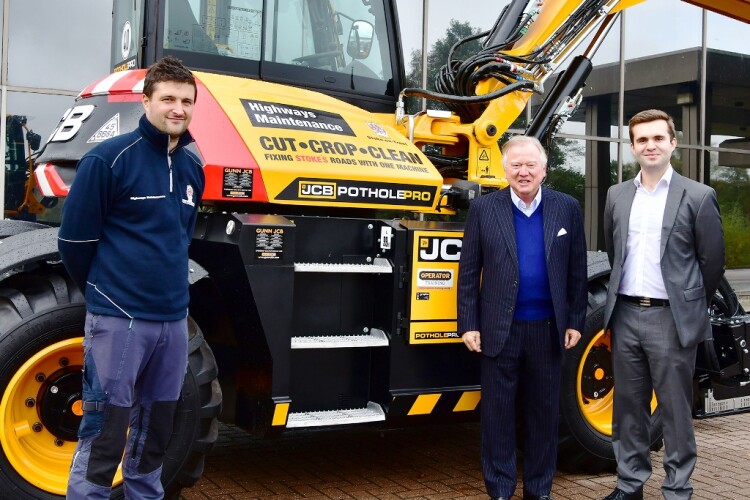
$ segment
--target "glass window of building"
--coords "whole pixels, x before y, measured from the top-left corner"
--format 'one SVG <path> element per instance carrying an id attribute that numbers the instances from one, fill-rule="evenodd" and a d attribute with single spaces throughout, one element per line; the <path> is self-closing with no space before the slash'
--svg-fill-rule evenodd
<path id="1" fill-rule="evenodd" d="M 706 142 L 710 149 L 706 154 L 709 183 L 716 191 L 721 211 L 725 237 L 726 267 L 750 267 L 750 198 L 746 194 L 750 189 L 750 84 L 750 52 L 745 44 L 737 42 L 750 36 L 750 25 L 710 12 L 707 16 L 706 58 L 707 64 L 706 113 Z"/>
<path id="2" fill-rule="evenodd" d="M 664 54 L 683 51 L 687 49 L 701 46 L 702 31 L 701 26 L 702 10 L 681 0 L 660 0 L 642 2 L 624 11 L 625 21 L 625 40 L 624 51 L 626 60 L 650 58 L 657 54 Z"/>
<path id="3" fill-rule="evenodd" d="M 5 117 L 3 142 L 5 153 L 5 166 L 0 171 L 0 202 L 4 209 L 2 217 L 53 222 L 59 220 L 59 207 L 55 207 L 56 200 L 41 200 L 38 192 L 27 194 L 26 184 L 30 174 L 29 160 L 33 159 L 79 91 L 87 85 L 108 74 L 112 1 L 71 0 L 64 2 L 50 2 L 42 0 L 5 1 L 7 30 L 6 60 L 2 61 L 4 81 L 5 106 L 2 111 Z M 0 8 L 0 20 L 3 12 Z"/>
<path id="4" fill-rule="evenodd" d="M 8 44 L 8 84 L 15 86 L 68 90 L 78 92 L 87 84 L 107 74 L 109 69 L 109 56 L 112 1 L 67 0 L 63 2 L 51 2 L 43 0 L 10 1 Z"/>
<path id="5" fill-rule="evenodd" d="M 4 51 L 2 51 L 4 40 L 3 36 L 5 32 L 4 29 L 4 9 L 0 8 L 0 54 Z M 5 84 L 5 72 L 0 70 L 0 84 Z M 2 66 L 5 67 L 5 65 Z"/>
<path id="6" fill-rule="evenodd" d="M 638 4 L 624 13 L 624 78 L 623 125 L 638 111 L 654 108 L 664 110 L 673 117 L 678 131 L 678 144 L 696 146 L 700 145 L 700 86 L 701 76 L 703 11 L 682 1 L 675 0 Z M 673 164 L 676 170 L 686 176 L 696 180 L 700 179 L 700 149 L 688 148 L 681 152 L 676 152 Z M 629 146 L 624 148 L 623 169 L 623 179 L 628 177 L 628 164 L 631 160 Z M 629 142 L 626 126 L 622 135 Z"/>
<path id="7" fill-rule="evenodd" d="M 583 101 L 572 116 L 560 127 L 560 133 L 608 137 L 617 138 L 617 90 L 620 86 L 619 71 L 620 29 L 621 23 L 618 17 L 610 26 L 609 31 L 595 52 L 590 57 L 592 64 L 595 69 L 586 79 L 586 84 L 583 90 Z M 532 103 L 532 116 L 537 111 L 540 104 L 553 87 L 558 77 L 563 71 L 568 69 L 575 56 L 583 53 L 590 54 L 587 49 L 593 43 L 596 29 L 582 41 L 577 50 L 572 53 L 547 81 L 544 86 L 545 93 L 543 97 L 535 97 Z M 594 117 L 594 121 L 586 117 Z"/>
<path id="8" fill-rule="evenodd" d="M 677 139 L 680 143 L 698 144 L 699 129 L 698 123 L 700 68 L 702 40 L 702 10 L 679 0 L 664 0 L 657 2 L 646 2 L 624 11 L 625 96 L 623 124 L 627 122 L 632 115 L 644 109 L 656 108 L 664 110 L 674 117 L 677 128 L 683 131 L 683 135 Z M 697 158 L 692 154 L 689 171 L 692 178 L 697 178 Z"/>
<path id="9" fill-rule="evenodd" d="M 38 191 L 34 191 L 32 200 L 26 196 L 26 182 L 30 175 L 34 159 L 53 129 L 58 123 L 64 111 L 72 105 L 74 97 L 66 95 L 58 95 L 29 92 L 8 91 L 7 96 L 5 147 L 5 177 L 4 206 L 6 218 L 42 221 L 53 223 L 59 222 L 59 212 L 53 208 L 57 204 L 55 199 L 43 200 L 41 205 L 36 203 L 42 198 Z"/>

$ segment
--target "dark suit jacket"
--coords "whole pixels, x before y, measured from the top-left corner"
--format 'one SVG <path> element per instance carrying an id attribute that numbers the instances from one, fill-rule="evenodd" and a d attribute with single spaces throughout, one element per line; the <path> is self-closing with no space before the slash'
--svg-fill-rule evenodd
<path id="1" fill-rule="evenodd" d="M 482 353 L 494 357 L 501 351 L 509 333 L 515 310 L 519 276 L 518 261 L 510 187 L 479 198 L 471 204 L 466 223 L 458 276 L 458 331 L 462 333 L 473 330 L 480 331 Z M 573 197 L 542 187 L 542 202 L 545 254 L 555 318 L 562 347 L 565 329 L 570 328 L 583 332 L 587 303 L 586 245 L 580 206 Z"/>
<path id="2" fill-rule="evenodd" d="M 669 186 L 661 232 L 661 271 L 681 345 L 687 347 L 696 345 L 703 340 L 711 337 L 711 328 L 707 308 L 723 274 L 725 256 L 722 224 L 715 192 L 712 188 L 684 177 L 674 172 Z M 605 205 L 604 222 L 604 234 L 607 251 L 612 268 L 605 312 L 605 327 L 609 325 L 621 280 L 626 248 L 630 214 L 636 190 L 633 180 L 629 180 L 609 188 Z"/>

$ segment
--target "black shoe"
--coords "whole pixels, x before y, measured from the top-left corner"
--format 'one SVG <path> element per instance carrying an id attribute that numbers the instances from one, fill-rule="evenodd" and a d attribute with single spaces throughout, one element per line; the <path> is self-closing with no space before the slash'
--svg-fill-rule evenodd
<path id="1" fill-rule="evenodd" d="M 502 497 L 501 496 L 497 497 L 490 497 L 491 500 L 510 500 L 506 497 Z"/>
<path id="2" fill-rule="evenodd" d="M 523 500 L 552 500 L 552 497 L 549 495 L 544 495 L 540 496 L 531 494 L 524 493 L 523 496 Z"/>
<path id="3" fill-rule="evenodd" d="M 614 488 L 616 489 L 602 500 L 643 500 L 643 490 L 641 489 L 633 493 L 627 493 L 618 488 Z"/>

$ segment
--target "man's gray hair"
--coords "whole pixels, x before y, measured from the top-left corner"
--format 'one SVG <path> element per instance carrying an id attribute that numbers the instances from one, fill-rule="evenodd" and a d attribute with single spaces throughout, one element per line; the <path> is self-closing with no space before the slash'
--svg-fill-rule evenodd
<path id="1" fill-rule="evenodd" d="M 502 146 L 501 150 L 502 154 L 502 163 L 503 167 L 506 167 L 506 151 L 511 147 L 521 144 L 533 144 L 539 151 L 542 162 L 546 167 L 548 160 L 548 158 L 543 146 L 539 140 L 531 136 L 517 135 L 512 137 L 506 142 Z"/>

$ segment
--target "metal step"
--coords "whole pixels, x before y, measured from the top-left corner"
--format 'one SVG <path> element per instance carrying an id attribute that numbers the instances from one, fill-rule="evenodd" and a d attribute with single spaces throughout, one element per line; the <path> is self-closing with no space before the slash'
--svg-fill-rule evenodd
<path id="1" fill-rule="evenodd" d="M 322 263 L 294 263 L 295 272 L 333 273 L 360 273 L 383 274 L 392 273 L 393 269 L 388 259 L 382 258 L 375 258 L 371 264 L 344 264 Z"/>
<path id="2" fill-rule="evenodd" d="M 714 398 L 714 393 L 712 389 L 708 389 L 704 394 L 704 416 L 713 416 L 725 413 L 736 413 L 742 411 L 747 411 L 750 407 L 750 396 L 743 396 L 726 399 L 718 400 Z"/>
<path id="3" fill-rule="evenodd" d="M 379 421 L 385 421 L 385 414 L 382 408 L 379 404 L 372 402 L 368 402 L 367 407 L 354 409 L 289 413 L 286 428 L 298 428 L 328 426 L 354 424 Z"/>
<path id="4" fill-rule="evenodd" d="M 379 329 L 371 328 L 369 334 L 359 335 L 319 336 L 291 337 L 291 349 L 320 349 L 343 348 L 377 347 L 388 346 L 389 342 L 387 335 Z"/>

